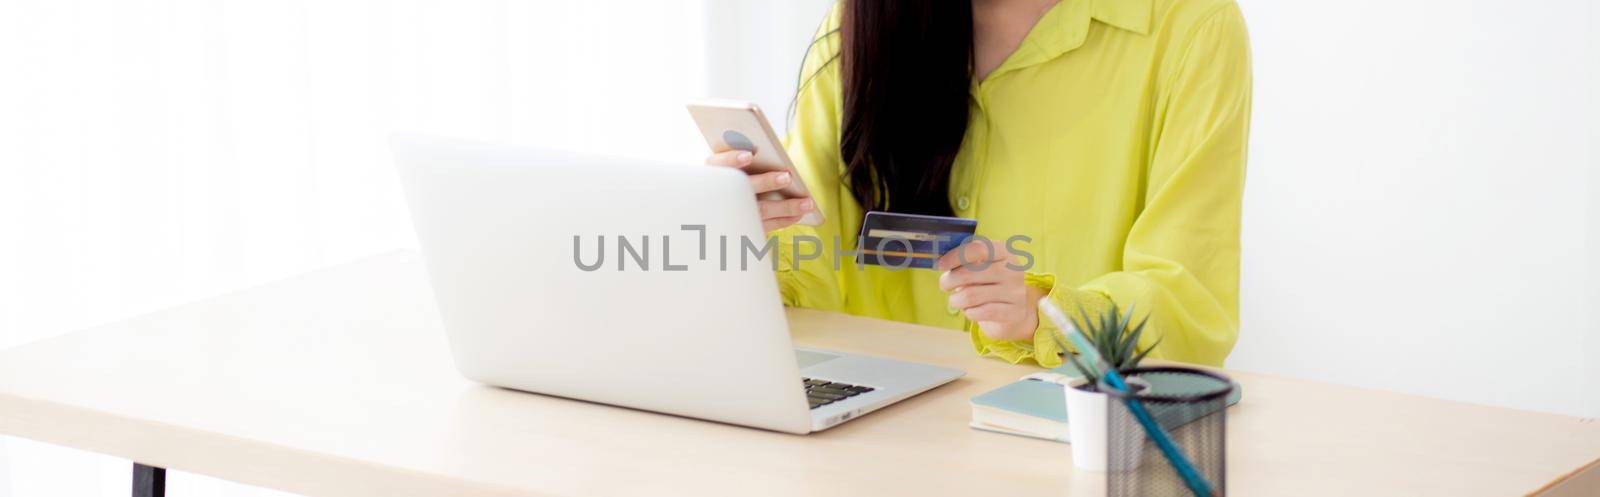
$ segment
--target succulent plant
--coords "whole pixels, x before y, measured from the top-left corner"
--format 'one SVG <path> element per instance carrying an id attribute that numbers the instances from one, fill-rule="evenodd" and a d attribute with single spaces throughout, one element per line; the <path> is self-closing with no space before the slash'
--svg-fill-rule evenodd
<path id="1" fill-rule="evenodd" d="M 1134 308 L 1131 304 L 1126 314 L 1121 313 L 1113 302 L 1107 312 L 1092 317 L 1080 303 L 1078 307 L 1078 322 L 1074 323 L 1086 336 L 1108 366 L 1120 372 L 1135 367 L 1162 341 L 1159 337 L 1148 349 L 1137 350 L 1139 339 L 1149 319 L 1148 315 L 1136 324 L 1131 323 Z M 1084 363 L 1071 349 L 1061 335 L 1055 333 L 1052 337 L 1063 351 L 1074 368 L 1087 379 L 1090 385 L 1098 385 L 1099 377 L 1095 370 Z"/>

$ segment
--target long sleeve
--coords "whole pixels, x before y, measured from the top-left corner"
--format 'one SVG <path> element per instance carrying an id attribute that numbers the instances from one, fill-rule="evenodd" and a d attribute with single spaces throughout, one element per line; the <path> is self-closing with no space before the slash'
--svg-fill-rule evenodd
<path id="1" fill-rule="evenodd" d="M 840 273 L 834 267 L 833 251 L 837 242 L 840 250 L 850 250 L 852 242 L 841 236 L 843 213 L 857 211 L 842 204 L 854 201 L 842 193 L 840 176 L 842 165 L 839 149 L 840 126 L 842 110 L 840 71 L 837 59 L 839 51 L 839 10 L 836 6 L 821 24 L 808 48 L 799 76 L 793 119 L 784 146 L 825 218 L 822 226 L 794 225 L 774 232 L 779 263 L 777 277 L 785 305 L 830 310 L 841 310 L 843 305 Z M 802 257 L 797 265 L 797 250 Z"/>
<path id="2" fill-rule="evenodd" d="M 1137 318 L 1149 316 L 1149 326 L 1140 347 L 1150 347 L 1159 336 L 1163 340 L 1150 356 L 1194 363 L 1220 366 L 1238 338 L 1240 222 L 1251 99 L 1251 64 L 1246 28 L 1237 6 L 1230 2 L 1210 12 L 1195 28 L 1171 65 L 1159 73 L 1165 82 L 1158 88 L 1143 206 L 1129 232 L 1122 251 L 1122 268 L 1073 286 L 1049 274 L 1029 274 L 1029 283 L 1049 290 L 1049 298 L 1076 317 L 1079 305 L 1091 314 L 1105 311 L 1112 302 L 1124 309 L 1133 307 Z M 1032 341 L 1006 342 L 991 340 L 974 331 L 974 342 L 978 349 L 1016 362 L 1029 357 L 1050 368 L 1063 362 L 1051 335 L 1060 332 L 1053 324 L 1042 322 Z"/>

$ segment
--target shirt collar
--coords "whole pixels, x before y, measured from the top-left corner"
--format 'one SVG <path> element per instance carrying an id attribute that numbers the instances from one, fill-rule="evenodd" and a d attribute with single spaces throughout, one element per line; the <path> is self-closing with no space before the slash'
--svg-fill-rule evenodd
<path id="1" fill-rule="evenodd" d="M 1058 54 L 1079 47 L 1086 37 L 1091 19 L 1117 28 L 1148 36 L 1154 0 L 1061 0 L 1038 21 L 1036 28 L 1040 39 L 1035 41 L 1042 42 L 1047 50 Z"/>
<path id="2" fill-rule="evenodd" d="M 1002 65 L 989 75 L 990 80 L 1000 74 L 1047 61 L 1079 47 L 1085 42 L 1092 21 L 1098 21 L 1117 28 L 1144 35 L 1149 33 L 1154 0 L 1059 0 L 1038 22 L 1016 51 Z"/>
<path id="3" fill-rule="evenodd" d="M 1142 35 L 1148 35 L 1153 5 L 1153 0 L 1094 0 L 1090 12 L 1092 18 L 1107 24 Z"/>

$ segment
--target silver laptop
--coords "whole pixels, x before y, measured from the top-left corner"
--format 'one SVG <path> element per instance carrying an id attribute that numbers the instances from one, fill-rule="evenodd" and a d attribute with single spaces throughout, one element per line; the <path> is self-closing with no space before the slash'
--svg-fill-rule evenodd
<path id="1" fill-rule="evenodd" d="M 777 247 L 767 248 L 747 178 L 737 170 L 696 165 L 655 163 L 402 135 L 393 140 L 399 172 L 457 368 L 470 379 L 495 386 L 792 433 L 822 430 L 961 377 L 961 370 L 839 352 L 793 347 L 773 269 Z"/>

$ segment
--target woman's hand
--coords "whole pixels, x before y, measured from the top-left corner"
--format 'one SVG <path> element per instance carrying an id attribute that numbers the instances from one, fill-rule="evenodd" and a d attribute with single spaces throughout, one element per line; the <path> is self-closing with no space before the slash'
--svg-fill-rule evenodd
<path id="1" fill-rule="evenodd" d="M 749 175 L 748 178 L 756 196 L 764 231 L 770 232 L 794 224 L 817 207 L 811 198 L 787 199 L 765 199 L 763 195 L 783 188 L 795 181 L 789 171 L 774 171 Z M 742 150 L 732 150 L 710 155 L 705 162 L 709 165 L 743 169 L 751 164 L 753 156 L 750 152 Z"/>
<path id="2" fill-rule="evenodd" d="M 963 312 L 967 318 L 977 323 L 981 332 L 992 339 L 1011 340 L 1031 338 L 1038 325 L 1036 302 L 1046 294 L 1044 290 L 1025 284 L 1025 272 L 1008 268 L 1012 255 L 1004 246 L 987 240 L 970 240 L 961 247 L 947 253 L 938 260 L 936 267 L 944 272 L 939 281 L 941 289 L 949 294 L 948 305 Z"/>

